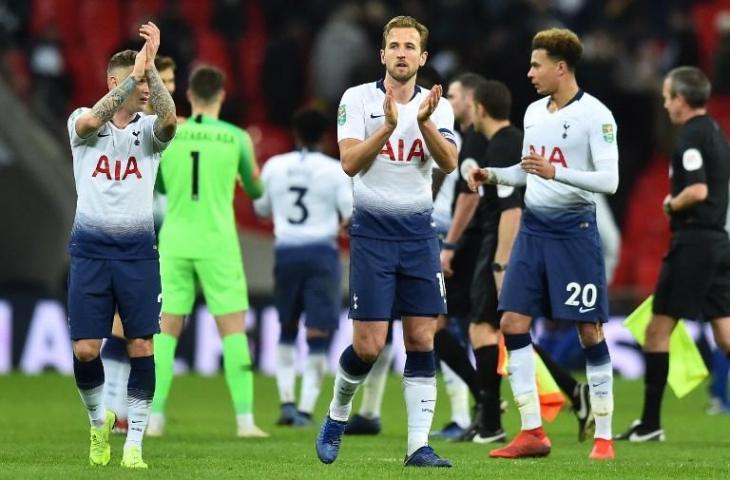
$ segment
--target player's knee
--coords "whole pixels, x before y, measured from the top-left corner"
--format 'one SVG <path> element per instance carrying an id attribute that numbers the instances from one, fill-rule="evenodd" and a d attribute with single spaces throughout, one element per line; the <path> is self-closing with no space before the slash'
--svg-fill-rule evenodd
<path id="1" fill-rule="evenodd" d="M 133 339 L 129 339 L 127 344 L 130 357 L 144 357 L 153 355 L 153 343 L 151 338 L 137 338 Z"/>
<path id="2" fill-rule="evenodd" d="M 428 351 L 433 349 L 434 337 L 433 333 L 431 331 L 413 330 L 404 331 L 404 344 L 407 351 Z"/>
<path id="3" fill-rule="evenodd" d="M 503 334 L 509 335 L 516 334 L 520 334 L 529 332 L 529 317 L 525 317 L 521 315 L 510 312 L 505 312 L 500 320 L 500 328 Z M 527 322 L 525 322 L 524 318 L 527 318 Z"/>
<path id="4" fill-rule="evenodd" d="M 79 361 L 84 362 L 89 362 L 95 359 L 99 356 L 100 352 L 100 343 L 98 346 L 95 342 L 83 341 L 79 341 L 74 344 L 73 350 L 76 357 Z"/>
<path id="5" fill-rule="evenodd" d="M 367 363 L 374 363 L 377 359 L 384 346 L 385 342 L 386 341 L 371 337 L 365 337 L 367 338 L 360 337 L 353 343 L 353 347 L 358 357 L 363 361 Z"/>
<path id="6" fill-rule="evenodd" d="M 646 342 L 650 345 L 660 345 L 668 342 L 676 322 L 662 316 L 654 316 L 646 328 Z"/>

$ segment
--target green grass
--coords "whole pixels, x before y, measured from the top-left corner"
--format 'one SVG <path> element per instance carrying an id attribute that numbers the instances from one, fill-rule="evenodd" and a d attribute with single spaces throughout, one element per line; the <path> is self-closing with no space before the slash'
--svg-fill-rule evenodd
<path id="1" fill-rule="evenodd" d="M 453 461 L 455 468 L 447 470 L 402 469 L 405 445 L 405 412 L 399 380 L 393 375 L 389 380 L 383 414 L 384 430 L 378 437 L 362 438 L 345 437 L 339 460 L 330 466 L 319 464 L 314 449 L 315 429 L 293 429 L 273 426 L 279 412 L 274 379 L 266 377 L 257 377 L 257 423 L 273 435 L 269 440 L 241 440 L 234 437 L 233 415 L 223 377 L 205 378 L 190 375 L 178 378 L 173 386 L 169 407 L 166 437 L 145 440 L 145 459 L 152 468 L 145 472 L 123 470 L 119 465 L 123 439 L 117 435 L 112 441 L 112 464 L 104 468 L 87 466 L 88 424 L 72 378 L 49 374 L 33 377 L 15 375 L 0 377 L 0 479 L 90 479 L 143 478 L 188 480 L 196 478 L 346 479 L 403 477 L 412 478 L 491 478 L 551 480 L 562 479 L 629 479 L 730 478 L 730 416 L 708 417 L 703 412 L 707 397 L 703 386 L 681 401 L 668 392 L 665 401 L 665 424 L 668 440 L 665 444 L 618 444 L 616 462 L 594 463 L 587 460 L 590 444 L 579 444 L 576 439 L 576 422 L 569 412 L 562 412 L 555 422 L 546 426 L 554 446 L 550 457 L 537 460 L 508 461 L 487 459 L 488 446 L 433 441 L 437 452 Z M 641 391 L 641 382 L 618 381 L 616 387 L 616 412 L 613 428 L 623 429 L 639 414 Z M 440 405 L 434 425 L 439 428 L 448 418 L 447 397 L 440 391 Z M 520 425 L 515 407 L 511 406 L 505 418 L 505 426 L 513 436 Z M 324 387 L 317 411 L 318 419 L 323 415 L 331 392 L 330 378 Z"/>

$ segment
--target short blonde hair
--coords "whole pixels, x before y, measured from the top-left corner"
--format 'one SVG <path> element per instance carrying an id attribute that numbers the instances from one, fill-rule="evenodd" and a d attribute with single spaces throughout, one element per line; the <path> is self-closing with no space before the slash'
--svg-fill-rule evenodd
<path id="1" fill-rule="evenodd" d="M 422 52 L 427 50 L 426 48 L 429 32 L 428 28 L 419 22 L 414 18 L 410 16 L 398 16 L 391 19 L 385 26 L 383 30 L 382 47 L 385 50 L 387 36 L 393 28 L 413 28 L 418 31 L 420 38 L 420 47 Z"/>
<path id="2" fill-rule="evenodd" d="M 544 49 L 551 59 L 565 62 L 572 71 L 574 69 L 581 57 L 583 49 L 581 42 L 577 35 L 572 31 L 568 29 L 551 28 L 537 33 L 534 37 L 532 43 L 532 50 Z"/>

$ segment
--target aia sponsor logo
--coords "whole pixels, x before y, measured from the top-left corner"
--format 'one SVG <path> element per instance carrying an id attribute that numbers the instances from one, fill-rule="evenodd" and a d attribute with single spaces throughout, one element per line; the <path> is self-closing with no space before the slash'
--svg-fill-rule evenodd
<path id="1" fill-rule="evenodd" d="M 555 164 L 559 164 L 568 169 L 567 161 L 562 151 L 559 147 L 553 147 L 551 152 L 550 152 L 548 157 L 546 154 L 546 146 L 541 146 L 539 151 L 532 145 L 529 146 L 530 153 L 537 154 L 547 159 L 550 163 Z"/>
<path id="2" fill-rule="evenodd" d="M 421 162 L 425 162 L 425 151 L 421 139 L 416 139 L 407 150 L 405 147 L 405 142 L 402 138 L 397 140 L 396 146 L 397 150 L 394 149 L 389 139 L 379 154 L 389 157 L 390 161 L 406 162 L 410 162 L 418 158 Z"/>
<path id="3" fill-rule="evenodd" d="M 132 156 L 127 159 L 124 168 L 122 169 L 123 162 L 120 160 L 115 160 L 112 164 L 106 155 L 102 155 L 99 159 L 92 175 L 92 177 L 96 177 L 99 175 L 105 176 L 107 180 L 122 181 L 131 176 L 141 179 L 142 175 L 138 167 L 136 158 Z"/>

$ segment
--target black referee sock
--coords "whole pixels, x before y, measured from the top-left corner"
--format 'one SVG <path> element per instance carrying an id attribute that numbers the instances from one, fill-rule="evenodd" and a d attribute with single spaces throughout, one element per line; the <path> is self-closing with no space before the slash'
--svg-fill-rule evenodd
<path id="1" fill-rule="evenodd" d="M 459 343 L 449 331 L 442 329 L 436 333 L 434 340 L 434 349 L 439 358 L 445 362 L 467 385 L 476 401 L 479 402 L 479 386 L 477 380 L 476 372 L 469 359 L 467 352 Z"/>
<path id="2" fill-rule="evenodd" d="M 548 370 L 555 380 L 562 392 L 569 398 L 573 399 L 578 382 L 574 379 L 568 371 L 557 363 L 549 354 L 536 344 L 533 343 L 533 347 L 542 360 Z"/>
<path id="3" fill-rule="evenodd" d="M 667 381 L 669 366 L 669 352 L 645 352 L 645 361 L 646 365 L 645 382 L 644 404 L 641 422 L 642 426 L 647 430 L 655 430 L 660 428 L 661 404 L 663 395 Z"/>
<path id="4" fill-rule="evenodd" d="M 498 361 L 498 345 L 488 345 L 474 350 L 476 362 L 476 373 L 482 393 L 482 399 L 484 407 L 483 414 L 483 423 L 482 427 L 490 433 L 502 428 L 501 421 L 500 396 L 501 376 L 497 373 Z"/>

